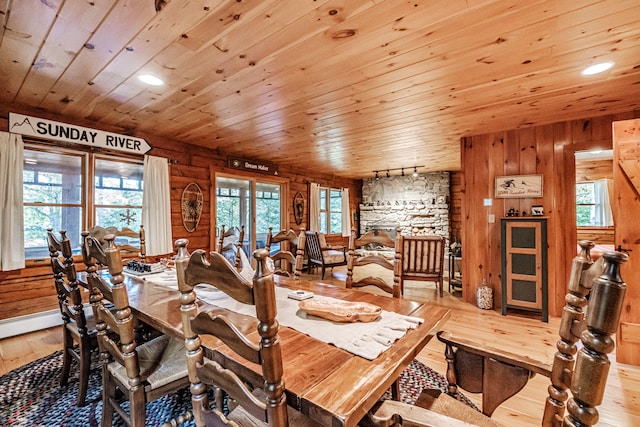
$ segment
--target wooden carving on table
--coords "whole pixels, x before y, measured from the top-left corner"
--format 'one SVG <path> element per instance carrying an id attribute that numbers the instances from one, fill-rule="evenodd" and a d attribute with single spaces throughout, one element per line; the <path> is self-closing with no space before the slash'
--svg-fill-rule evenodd
<path id="1" fill-rule="evenodd" d="M 304 212 L 304 199 L 301 193 L 297 192 L 294 197 L 293 202 L 294 218 L 297 226 L 302 223 Z"/>
<path id="2" fill-rule="evenodd" d="M 183 225 L 188 232 L 192 232 L 196 230 L 201 217 L 203 206 L 203 195 L 199 186 L 195 183 L 189 183 L 183 191 L 181 201 L 181 206 Z"/>

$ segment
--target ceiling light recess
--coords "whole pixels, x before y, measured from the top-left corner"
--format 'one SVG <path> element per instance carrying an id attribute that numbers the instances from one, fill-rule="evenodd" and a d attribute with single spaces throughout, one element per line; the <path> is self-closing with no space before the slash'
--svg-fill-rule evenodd
<path id="1" fill-rule="evenodd" d="M 164 84 L 164 81 L 157 77 L 149 74 L 143 74 L 138 76 L 138 79 L 144 83 L 154 86 L 159 86 Z"/>
<path id="2" fill-rule="evenodd" d="M 604 62 L 595 64 L 588 67 L 584 69 L 581 73 L 581 74 L 586 76 L 593 75 L 601 73 L 610 69 L 614 66 L 614 62 L 608 61 L 610 62 Z"/>

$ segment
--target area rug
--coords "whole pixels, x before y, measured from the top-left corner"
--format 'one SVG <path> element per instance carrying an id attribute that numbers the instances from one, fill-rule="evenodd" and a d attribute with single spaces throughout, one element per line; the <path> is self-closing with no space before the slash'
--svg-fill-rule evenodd
<path id="1" fill-rule="evenodd" d="M 101 398 L 101 378 L 100 369 L 96 366 L 91 372 L 86 407 L 76 407 L 76 401 L 78 382 L 77 376 L 71 376 L 66 387 L 58 385 L 62 367 L 62 350 L 9 372 L 0 378 L 0 426 L 30 426 L 99 427 L 102 408 Z M 445 391 L 447 383 L 444 377 L 415 359 L 402 374 L 400 378 L 401 399 L 408 403 L 414 403 L 422 389 L 429 388 Z M 190 409 L 191 405 L 188 387 L 177 392 L 147 404 L 147 426 L 158 427 Z M 123 422 L 116 414 L 114 418 L 114 426 L 124 426 Z M 189 421 L 183 426 L 192 427 L 194 421 Z M 386 397 L 390 398 L 389 391 Z M 471 404 L 466 398 L 466 403 Z"/>

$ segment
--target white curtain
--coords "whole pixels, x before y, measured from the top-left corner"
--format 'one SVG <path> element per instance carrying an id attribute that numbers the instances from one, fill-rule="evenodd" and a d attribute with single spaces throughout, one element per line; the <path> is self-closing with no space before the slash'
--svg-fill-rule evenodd
<path id="1" fill-rule="evenodd" d="M 320 185 L 316 183 L 310 183 L 309 218 L 309 227 L 310 231 L 319 231 L 319 218 L 320 210 L 319 203 L 320 189 Z"/>
<path id="2" fill-rule="evenodd" d="M 349 237 L 351 233 L 351 219 L 349 199 L 349 192 L 348 188 L 343 188 L 342 191 L 342 237 Z"/>
<path id="3" fill-rule="evenodd" d="M 0 270 L 5 271 L 25 268 L 24 245 L 23 189 L 23 171 L 24 145 L 21 135 L 0 132 Z"/>
<path id="4" fill-rule="evenodd" d="M 594 218 L 592 218 L 592 224 L 599 226 L 614 226 L 610 200 L 608 186 L 608 179 L 601 179 L 594 181 L 594 195 L 595 201 Z"/>
<path id="5" fill-rule="evenodd" d="M 173 247 L 171 225 L 171 212 L 169 178 L 168 163 L 167 159 L 151 156 L 145 156 L 144 161 L 142 223 L 145 229 L 146 247 L 147 255 L 160 255 L 173 253 Z"/>

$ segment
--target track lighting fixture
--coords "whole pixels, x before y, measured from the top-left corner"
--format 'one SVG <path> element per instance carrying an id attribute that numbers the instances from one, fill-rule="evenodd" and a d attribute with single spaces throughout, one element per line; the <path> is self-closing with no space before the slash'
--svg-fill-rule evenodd
<path id="1" fill-rule="evenodd" d="M 380 171 L 379 170 L 373 171 L 375 174 L 375 180 L 379 180 L 380 178 L 379 172 L 385 172 L 386 177 L 389 178 L 391 177 L 391 171 L 395 171 L 400 170 L 401 172 L 400 176 L 404 177 L 405 176 L 405 169 L 409 169 L 409 171 L 411 167 L 402 167 L 398 168 L 391 168 L 386 170 Z M 423 166 L 413 166 L 414 171 L 412 174 L 413 178 L 418 176 L 417 169 L 419 167 L 425 167 Z"/>

